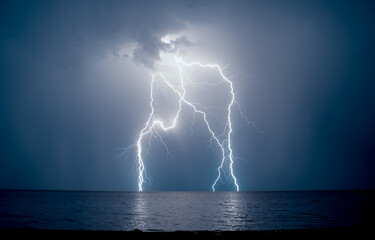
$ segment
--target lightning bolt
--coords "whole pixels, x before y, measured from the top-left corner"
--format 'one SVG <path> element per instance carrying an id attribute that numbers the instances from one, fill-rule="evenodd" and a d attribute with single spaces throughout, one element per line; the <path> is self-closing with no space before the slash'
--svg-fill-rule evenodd
<path id="1" fill-rule="evenodd" d="M 161 72 L 153 74 L 151 78 L 150 99 L 149 106 L 151 110 L 143 128 L 140 132 L 136 143 L 126 148 L 124 152 L 128 151 L 131 147 L 136 147 L 137 151 L 138 175 L 138 190 L 143 192 L 143 184 L 147 175 L 145 172 L 145 166 L 143 158 L 144 155 L 150 155 L 149 150 L 151 143 L 151 135 L 156 134 L 166 149 L 169 156 L 169 151 L 161 136 L 158 134 L 157 129 L 160 129 L 166 132 L 174 128 L 178 121 L 181 112 L 184 106 L 190 107 L 194 113 L 194 122 L 195 120 L 195 114 L 200 114 L 211 136 L 210 142 L 214 142 L 219 146 L 221 153 L 221 159 L 219 167 L 217 169 L 217 176 L 211 187 L 213 191 L 217 190 L 215 188 L 224 171 L 226 160 L 229 162 L 229 172 L 233 181 L 236 191 L 239 191 L 238 181 L 234 173 L 233 166 L 234 162 L 233 157 L 232 142 L 231 135 L 233 130 L 232 127 L 232 108 L 236 104 L 241 115 L 248 123 L 252 123 L 245 116 L 239 104 L 236 100 L 232 81 L 224 75 L 223 68 L 216 64 L 205 64 L 195 61 L 188 63 L 179 58 L 176 53 L 174 61 L 179 72 L 179 85 L 177 86 L 173 85 Z M 216 69 L 220 75 L 221 79 L 220 83 L 224 82 L 228 85 L 230 92 L 230 101 L 226 108 L 227 112 L 224 133 L 217 135 L 212 129 L 211 125 L 207 119 L 208 109 L 197 103 L 187 100 L 186 96 L 187 90 L 186 91 L 183 71 L 183 67 L 188 68 L 195 66 L 203 68 L 209 68 Z M 178 98 L 178 108 L 170 125 L 168 125 L 155 117 L 155 93 L 159 87 L 158 86 L 159 81 L 165 84 Z M 149 134 L 148 147 L 145 149 L 143 145 L 144 140 Z M 209 85 L 213 84 L 205 83 Z"/>

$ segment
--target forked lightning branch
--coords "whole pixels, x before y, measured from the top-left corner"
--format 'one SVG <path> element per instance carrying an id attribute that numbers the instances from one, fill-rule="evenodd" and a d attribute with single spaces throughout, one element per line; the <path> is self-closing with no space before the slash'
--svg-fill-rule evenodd
<path id="1" fill-rule="evenodd" d="M 150 97 L 149 107 L 150 111 L 147 119 L 145 121 L 144 126 L 140 131 L 136 143 L 126 148 L 124 152 L 134 147 L 138 150 L 136 152 L 138 175 L 138 190 L 143 192 L 143 186 L 146 176 L 146 167 L 144 159 L 147 155 L 151 155 L 149 151 L 151 135 L 156 134 L 169 153 L 168 149 L 162 138 L 156 130 L 168 131 L 174 128 L 179 120 L 180 114 L 183 108 L 189 108 L 193 110 L 194 114 L 201 114 L 205 125 L 211 136 L 211 140 L 219 147 L 221 156 L 218 162 L 217 175 L 211 186 L 213 192 L 215 191 L 218 183 L 224 173 L 226 167 L 233 181 L 233 185 L 236 191 L 239 191 L 239 185 L 233 169 L 234 159 L 233 155 L 231 133 L 232 135 L 232 110 L 235 104 L 242 115 L 240 117 L 244 117 L 240 107 L 236 99 L 232 81 L 231 81 L 224 75 L 223 70 L 218 64 L 203 64 L 196 61 L 187 63 L 175 54 L 174 62 L 175 66 L 179 73 L 178 84 L 174 84 L 161 72 L 153 74 L 151 78 Z M 184 69 L 193 67 L 208 68 L 215 69 L 219 74 L 220 78 L 220 82 L 224 82 L 230 92 L 229 104 L 225 106 L 226 114 L 224 133 L 216 133 L 210 123 L 207 117 L 208 113 L 207 109 L 201 108 L 201 104 L 190 101 L 186 98 L 187 91 L 186 84 L 184 80 Z M 178 107 L 174 114 L 173 121 L 168 125 L 160 119 L 156 118 L 155 111 L 156 100 L 155 95 L 160 82 L 165 86 L 169 88 L 177 98 Z M 145 142 L 149 143 L 147 148 L 143 147 Z"/>

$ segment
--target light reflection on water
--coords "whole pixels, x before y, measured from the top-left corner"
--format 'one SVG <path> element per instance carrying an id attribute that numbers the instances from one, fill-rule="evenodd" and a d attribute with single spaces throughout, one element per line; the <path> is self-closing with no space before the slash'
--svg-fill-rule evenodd
<path id="1" fill-rule="evenodd" d="M 367 210 L 360 208 L 362 197 L 350 192 L 255 192 L 217 192 L 213 193 L 205 192 L 155 192 L 153 193 L 140 193 L 137 197 L 136 209 L 132 219 L 133 224 L 130 229 L 136 228 L 147 231 L 205 230 L 253 230 L 278 229 L 332 227 L 340 227 L 370 225 L 370 222 L 358 221 Z M 373 193 L 368 196 L 372 205 L 368 210 L 374 217 L 375 209 L 375 197 Z M 353 215 L 353 209 L 359 212 Z"/>
<path id="2" fill-rule="evenodd" d="M 58 192 L 16 191 L 0 191 L 0 228 L 20 228 L 24 227 L 37 228 L 63 229 L 106 230 L 130 230 L 139 229 L 144 231 L 211 230 L 258 230 L 304 228 L 362 226 L 375 226 L 375 191 L 335 191 L 313 192 L 173 192 Z"/>

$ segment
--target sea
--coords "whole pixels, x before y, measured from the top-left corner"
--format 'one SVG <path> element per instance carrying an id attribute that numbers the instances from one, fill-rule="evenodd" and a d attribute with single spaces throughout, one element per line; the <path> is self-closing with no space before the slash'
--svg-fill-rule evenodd
<path id="1" fill-rule="evenodd" d="M 375 190 L 357 191 L 308 191 L 264 192 L 97 192 L 75 191 L 36 191 L 0 190 L 0 229 L 28 228 L 41 229 L 96 230 L 130 231 L 137 229 L 145 231 L 218 231 L 255 230 L 308 229 L 315 228 L 369 227 L 375 227 Z"/>

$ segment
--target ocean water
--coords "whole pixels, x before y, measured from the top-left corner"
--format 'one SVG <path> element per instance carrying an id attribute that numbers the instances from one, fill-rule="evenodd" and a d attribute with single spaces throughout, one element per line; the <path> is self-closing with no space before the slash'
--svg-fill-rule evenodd
<path id="1" fill-rule="evenodd" d="M 0 228 L 21 228 L 25 227 L 43 229 L 112 230 L 130 230 L 139 229 L 145 231 L 212 230 L 219 231 L 292 229 L 307 228 L 346 227 L 375 227 L 375 191 L 354 191 L 268 192 L 146 192 L 90 192 L 68 191 L 8 191 L 2 190 L 0 194 Z"/>

